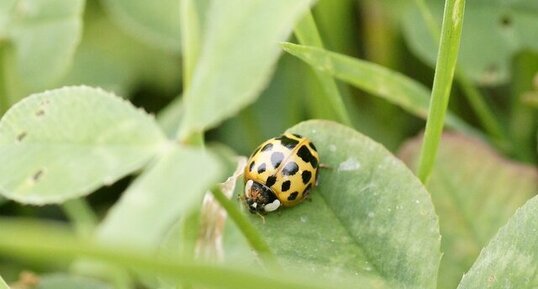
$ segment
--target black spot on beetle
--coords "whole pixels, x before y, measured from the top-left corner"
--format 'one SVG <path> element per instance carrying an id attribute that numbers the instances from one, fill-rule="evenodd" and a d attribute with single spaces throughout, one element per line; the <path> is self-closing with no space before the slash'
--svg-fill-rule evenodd
<path id="1" fill-rule="evenodd" d="M 302 178 L 303 183 L 306 184 L 310 181 L 312 174 L 310 171 L 306 170 L 304 171 L 303 171 L 301 176 Z"/>
<path id="2" fill-rule="evenodd" d="M 44 172 L 42 171 L 44 170 L 39 169 L 41 170 L 39 170 L 35 173 L 34 174 L 33 176 L 32 174 L 32 180 L 36 182 L 42 177 Z"/>
<path id="3" fill-rule="evenodd" d="M 293 162 L 295 161 L 289 161 L 285 166 L 282 171 L 282 174 L 286 176 L 291 176 L 298 172 L 298 168 L 299 170 L 297 163 Z"/>
<path id="4" fill-rule="evenodd" d="M 40 109 L 36 111 L 35 114 L 35 115 L 39 117 L 44 115 L 45 113 L 46 112 L 42 109 Z"/>
<path id="5" fill-rule="evenodd" d="M 306 145 L 302 145 L 298 151 L 297 154 L 302 160 L 308 163 L 309 162 L 311 163 L 314 168 L 316 168 L 318 164 L 318 163 L 317 159 L 313 156 L 311 152 Z"/>
<path id="6" fill-rule="evenodd" d="M 296 191 L 292 193 L 288 196 L 287 200 L 292 201 L 296 199 L 299 193 Z"/>
<path id="7" fill-rule="evenodd" d="M 253 161 L 252 161 L 249 166 L 249 171 L 252 172 L 255 162 Z"/>
<path id="8" fill-rule="evenodd" d="M 276 176 L 272 175 L 274 176 L 269 176 L 266 181 L 266 184 L 264 184 L 268 187 L 270 187 L 274 185 L 276 181 Z"/>
<path id="9" fill-rule="evenodd" d="M 301 135 L 297 134 L 291 134 L 294 136 L 298 138 L 303 138 Z"/>
<path id="10" fill-rule="evenodd" d="M 310 143 L 308 144 L 311 149 L 317 152 L 317 148 L 315 146 L 312 142 L 308 142 Z"/>
<path id="11" fill-rule="evenodd" d="M 261 150 L 262 152 L 267 151 L 272 149 L 273 145 L 272 143 L 269 143 L 264 146 L 263 147 Z"/>
<path id="12" fill-rule="evenodd" d="M 260 174 L 266 171 L 266 165 L 267 164 L 263 163 L 262 164 L 258 166 L 257 171 Z"/>
<path id="13" fill-rule="evenodd" d="M 277 138 L 276 139 L 280 141 L 282 145 L 291 150 L 296 147 L 299 142 L 300 141 L 298 141 L 294 139 L 289 138 L 284 135 L 281 136 Z"/>
<path id="14" fill-rule="evenodd" d="M 22 133 L 18 134 L 16 138 L 18 142 L 19 140 L 19 142 L 21 141 L 27 136 L 27 132 L 20 132 Z"/>
<path id="15" fill-rule="evenodd" d="M 271 156 L 271 162 L 274 168 L 276 168 L 280 165 L 284 158 L 284 154 L 280 152 L 273 152 Z"/>
<path id="16" fill-rule="evenodd" d="M 284 192 L 288 191 L 291 185 L 291 181 L 290 180 L 286 180 L 288 181 L 283 182 L 281 187 L 281 191 Z"/>

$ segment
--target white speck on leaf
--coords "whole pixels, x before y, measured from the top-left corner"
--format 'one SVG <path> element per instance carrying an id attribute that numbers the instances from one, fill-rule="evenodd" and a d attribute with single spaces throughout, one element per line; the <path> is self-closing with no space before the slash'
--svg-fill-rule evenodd
<path id="1" fill-rule="evenodd" d="M 368 215 L 369 218 L 373 218 L 375 214 L 373 212 L 369 212 Z"/>
<path id="2" fill-rule="evenodd" d="M 301 215 L 300 220 L 302 223 L 306 223 L 307 222 L 307 218 L 303 216 L 302 217 Z"/>
<path id="3" fill-rule="evenodd" d="M 349 171 L 356 170 L 360 168 L 360 163 L 355 159 L 353 158 L 349 158 L 343 162 L 339 164 L 338 171 Z"/>
<path id="4" fill-rule="evenodd" d="M 330 144 L 328 148 L 329 148 L 329 151 L 334 152 L 336 151 L 336 146 L 334 144 Z"/>

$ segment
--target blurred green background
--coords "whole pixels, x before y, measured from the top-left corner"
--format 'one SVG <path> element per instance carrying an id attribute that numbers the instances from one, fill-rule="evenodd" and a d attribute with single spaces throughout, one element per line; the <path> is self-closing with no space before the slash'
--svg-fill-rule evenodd
<path id="1" fill-rule="evenodd" d="M 0 113 L 4 113 L 11 105 L 29 94 L 67 85 L 81 84 L 98 87 L 114 92 L 162 119 L 164 110 L 180 115 L 182 87 L 182 67 L 178 0 L 161 0 L 157 6 L 153 1 L 131 0 L 72 1 L 70 5 L 63 5 L 62 0 L 50 0 L 37 16 L 32 13 L 33 1 L 4 0 L 0 4 Z M 499 153 L 510 159 L 533 165 L 537 164 L 538 42 L 538 1 L 468 0 L 458 68 L 461 76 L 455 81 L 449 106 L 452 111 L 483 134 Z M 376 63 L 404 74 L 431 88 L 437 45 L 431 36 L 437 33 L 424 17 L 430 10 L 432 23 L 440 27 L 443 1 L 397 0 L 319 0 L 312 11 L 325 46 L 329 50 Z M 282 132 L 302 120 L 313 118 L 331 118 L 320 95 L 322 91 L 312 69 L 294 56 L 283 53 L 266 88 L 257 100 L 234 116 L 206 134 L 207 141 L 227 144 L 239 154 L 246 155 L 259 143 Z M 339 88 L 355 129 L 381 143 L 393 152 L 397 152 L 403 143 L 421 132 L 425 122 L 391 103 L 339 81 Z M 63 212 L 56 206 L 36 207 L 22 206 L 12 202 L 0 201 L 0 215 L 63 219 Z M 128 177 L 111 186 L 101 189 L 88 198 L 98 213 L 106 212 L 132 180 Z M 481 111 L 468 94 L 475 89 L 491 117 L 481 117 Z M 15 279 L 7 272 L 18 273 L 19 269 L 2 262 L 0 267 L 6 279 Z M 39 25 L 40 21 L 53 17 L 60 19 L 48 26 Z M 489 127 L 500 127 L 502 137 L 495 135 Z M 298 42 L 292 35 L 291 42 Z"/>

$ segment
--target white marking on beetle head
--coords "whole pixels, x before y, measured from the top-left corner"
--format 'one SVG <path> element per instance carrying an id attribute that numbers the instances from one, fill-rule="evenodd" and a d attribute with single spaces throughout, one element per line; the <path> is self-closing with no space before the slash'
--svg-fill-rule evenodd
<path id="1" fill-rule="evenodd" d="M 250 194 L 251 188 L 253 184 L 253 180 L 248 180 L 246 183 L 245 187 L 245 191 L 244 192 L 246 197 L 250 197 Z"/>
<path id="2" fill-rule="evenodd" d="M 253 208 L 257 208 L 257 205 L 259 205 L 255 202 L 251 205 Z"/>
<path id="3" fill-rule="evenodd" d="M 270 212 L 274 211 L 280 207 L 280 202 L 277 198 L 276 200 L 269 204 L 265 205 L 264 209 L 266 212 Z"/>

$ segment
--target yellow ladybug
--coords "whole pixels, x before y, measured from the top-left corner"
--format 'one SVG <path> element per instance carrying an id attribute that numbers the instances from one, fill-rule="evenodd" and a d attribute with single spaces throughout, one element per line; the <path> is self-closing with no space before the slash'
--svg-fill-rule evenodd
<path id="1" fill-rule="evenodd" d="M 251 155 L 245 168 L 244 177 L 245 184 L 244 199 L 251 213 L 263 214 L 277 210 L 280 206 L 289 207 L 297 205 L 306 197 L 311 189 L 317 185 L 319 162 L 319 156 L 313 143 L 308 139 L 297 134 L 286 133 L 278 137 L 270 139 L 260 145 Z"/>

